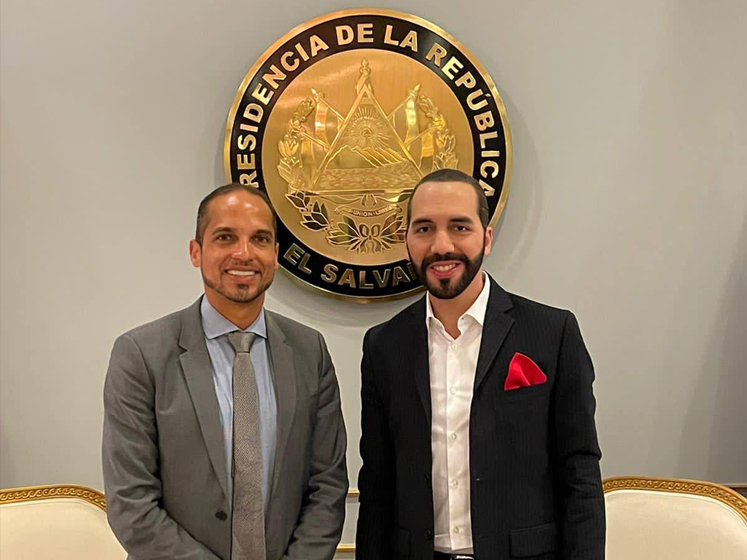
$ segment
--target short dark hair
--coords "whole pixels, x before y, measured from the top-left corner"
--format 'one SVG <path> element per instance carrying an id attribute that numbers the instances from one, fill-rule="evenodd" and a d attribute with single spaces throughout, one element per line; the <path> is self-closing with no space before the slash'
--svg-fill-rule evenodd
<path id="1" fill-rule="evenodd" d="M 415 194 L 418 189 L 422 184 L 430 182 L 440 183 L 451 182 L 457 182 L 469 184 L 475 192 L 477 197 L 477 211 L 481 224 L 484 229 L 488 226 L 490 217 L 487 198 L 482 188 L 477 180 L 470 175 L 459 170 L 447 168 L 434 171 L 426 175 L 415 185 L 410 196 L 407 207 L 407 223 L 408 229 L 411 219 L 411 204 Z"/>
<path id="2" fill-rule="evenodd" d="M 258 197 L 263 200 L 268 207 L 270 211 L 272 219 L 272 225 L 276 240 L 277 238 L 277 216 L 270 200 L 266 193 L 256 188 L 238 183 L 231 183 L 216 188 L 203 198 L 198 208 L 195 238 L 198 244 L 202 245 L 203 237 L 208 222 L 209 216 L 208 210 L 210 202 L 214 199 L 234 192 L 243 191 Z"/>

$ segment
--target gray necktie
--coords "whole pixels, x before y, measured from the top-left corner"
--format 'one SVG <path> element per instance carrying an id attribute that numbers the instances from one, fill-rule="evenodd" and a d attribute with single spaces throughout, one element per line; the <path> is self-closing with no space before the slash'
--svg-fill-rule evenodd
<path id="1" fill-rule="evenodd" d="M 228 334 L 228 338 L 237 353 L 233 365 L 233 463 L 232 467 L 233 487 L 232 544 L 231 560 L 266 560 L 265 548 L 264 503 L 262 492 L 262 464 L 261 439 L 259 421 L 259 400 L 254 368 L 251 361 L 249 352 L 255 337 L 255 333 L 236 332 Z"/>

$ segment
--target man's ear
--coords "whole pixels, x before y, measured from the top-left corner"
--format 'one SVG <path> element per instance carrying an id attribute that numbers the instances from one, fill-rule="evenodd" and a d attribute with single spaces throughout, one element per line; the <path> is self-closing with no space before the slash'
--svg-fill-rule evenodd
<path id="1" fill-rule="evenodd" d="M 194 239 L 192 239 L 189 244 L 189 251 L 190 259 L 194 267 L 199 268 L 201 267 L 201 245 Z"/>
<path id="2" fill-rule="evenodd" d="M 489 255 L 491 251 L 493 238 L 493 233 L 494 231 L 492 227 L 486 227 L 484 233 L 485 237 L 484 240 L 485 252 L 485 256 Z"/>

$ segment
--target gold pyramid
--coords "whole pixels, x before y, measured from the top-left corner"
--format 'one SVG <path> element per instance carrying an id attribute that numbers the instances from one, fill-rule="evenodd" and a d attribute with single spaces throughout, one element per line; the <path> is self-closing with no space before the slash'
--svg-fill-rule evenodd
<path id="1" fill-rule="evenodd" d="M 361 194 L 373 192 L 397 192 L 410 188 L 422 177 L 422 173 L 374 95 L 370 79 L 371 70 L 368 61 L 363 59 L 360 70 L 361 75 L 356 86 L 357 96 L 320 165 L 312 177 L 311 191 L 321 194 Z"/>

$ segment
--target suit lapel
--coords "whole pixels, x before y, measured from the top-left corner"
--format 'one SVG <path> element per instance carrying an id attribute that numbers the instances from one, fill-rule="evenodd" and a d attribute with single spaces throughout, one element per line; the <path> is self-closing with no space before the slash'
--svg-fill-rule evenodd
<path id="1" fill-rule="evenodd" d="M 277 408 L 277 438 L 272 483 L 273 493 L 280 478 L 280 472 L 296 410 L 296 380 L 293 362 L 293 350 L 287 342 L 278 322 L 272 312 L 266 311 L 267 331 L 272 374 L 276 394 Z"/>
<path id="2" fill-rule="evenodd" d="M 430 373 L 428 350 L 428 336 L 426 324 L 426 304 L 425 300 L 426 296 L 413 306 L 412 323 L 409 330 L 412 334 L 413 338 L 406 336 L 402 339 L 407 344 L 407 348 L 403 355 L 411 357 L 413 376 L 429 425 L 431 424 L 432 413 L 431 406 Z"/>
<path id="3" fill-rule="evenodd" d="M 205 341 L 201 321 L 200 306 L 201 298 L 184 312 L 179 344 L 186 351 L 180 355 L 180 361 L 210 459 L 224 493 L 228 496 L 227 483 L 227 468 L 225 456 L 224 437 L 220 421 L 220 414 L 212 372 L 212 365 Z"/>
<path id="4" fill-rule="evenodd" d="M 491 284 L 490 293 L 486 314 L 475 377 L 474 388 L 475 393 L 486 376 L 504 341 L 514 321 L 506 312 L 512 308 L 512 303 L 509 295 L 490 277 Z"/>

